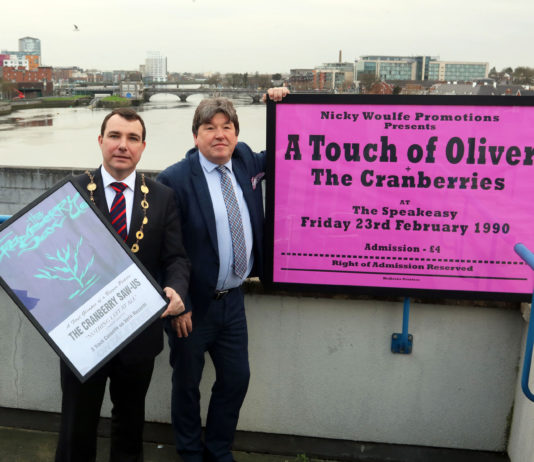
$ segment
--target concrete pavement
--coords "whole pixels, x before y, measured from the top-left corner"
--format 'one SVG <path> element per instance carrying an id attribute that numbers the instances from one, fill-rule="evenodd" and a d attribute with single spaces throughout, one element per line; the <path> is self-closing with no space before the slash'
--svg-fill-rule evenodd
<path id="1" fill-rule="evenodd" d="M 237 431 L 234 442 L 234 447 L 240 450 L 233 453 L 236 462 L 406 462 L 511 462 L 506 454 L 494 452 L 398 445 L 392 444 L 339 440 L 289 435 L 260 433 Z M 53 462 L 61 415 L 55 413 L 0 407 L 0 462 Z M 144 432 L 145 462 L 181 462 L 174 449 L 172 427 L 168 423 L 146 422 Z M 99 424 L 98 454 L 96 462 L 107 462 L 109 449 L 110 418 L 101 418 Z"/>
<path id="2" fill-rule="evenodd" d="M 6 427 L 0 427 L 0 462 L 53 462 L 58 433 Z M 305 455 L 293 456 L 280 456 L 276 455 L 241 452 L 234 452 L 234 459 L 238 462 L 336 462 L 317 459 L 307 459 Z M 180 458 L 176 453 L 174 446 L 165 444 L 144 443 L 144 462 L 180 462 Z M 97 462 L 106 462 L 109 451 L 109 438 L 98 438 L 98 447 Z"/>

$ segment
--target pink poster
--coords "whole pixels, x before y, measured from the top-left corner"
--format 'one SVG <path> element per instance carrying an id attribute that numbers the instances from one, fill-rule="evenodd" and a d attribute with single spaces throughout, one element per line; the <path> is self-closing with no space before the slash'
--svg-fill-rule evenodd
<path id="1" fill-rule="evenodd" d="M 383 288 L 408 295 L 421 289 L 459 297 L 475 292 L 486 298 L 525 298 L 533 291 L 533 273 L 512 250 L 516 243 L 522 243 L 534 251 L 533 213 L 534 183 L 534 106 L 514 105 L 514 99 L 471 97 L 461 104 L 449 105 L 450 99 L 423 97 L 405 99 L 381 97 L 380 101 L 404 104 L 354 104 L 355 98 L 345 105 L 335 96 L 332 103 L 314 104 L 311 96 L 306 103 L 292 103 L 295 99 L 270 107 L 275 113 L 270 152 L 272 157 L 274 144 L 274 183 L 270 188 L 272 207 L 272 279 L 273 283 L 345 287 L 376 288 L 375 293 L 384 293 Z"/>

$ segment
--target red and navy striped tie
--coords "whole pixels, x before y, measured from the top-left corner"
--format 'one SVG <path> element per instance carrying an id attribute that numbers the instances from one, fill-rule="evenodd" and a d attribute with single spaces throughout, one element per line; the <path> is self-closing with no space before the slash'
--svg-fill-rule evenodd
<path id="1" fill-rule="evenodd" d="M 116 194 L 113 200 L 110 211 L 111 217 L 111 222 L 114 227 L 121 238 L 126 242 L 127 236 L 127 226 L 126 213 L 125 200 L 123 192 L 128 186 L 124 183 L 118 182 L 114 182 L 109 185 L 115 190 Z"/>

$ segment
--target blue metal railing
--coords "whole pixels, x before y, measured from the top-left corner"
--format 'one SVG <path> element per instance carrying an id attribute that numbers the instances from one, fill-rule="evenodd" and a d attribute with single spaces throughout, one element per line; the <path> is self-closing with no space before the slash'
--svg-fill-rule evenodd
<path id="1" fill-rule="evenodd" d="M 8 215 L 0 215 L 0 223 L 2 223 L 11 217 Z"/>
<path id="2" fill-rule="evenodd" d="M 527 335 L 521 382 L 522 391 L 528 399 L 534 402 L 534 394 L 530 391 L 529 384 L 532 357 L 534 345 L 534 323 L 532 319 L 532 306 L 534 306 L 534 291 L 533 293 L 531 307 L 530 318 Z M 534 270 L 534 254 L 524 246 L 524 244 L 519 243 L 514 246 L 514 249 L 519 256 Z"/>
<path id="3" fill-rule="evenodd" d="M 534 305 L 534 291 L 531 302 L 531 319 L 529 323 L 527 334 L 521 383 L 522 391 L 529 400 L 534 402 L 534 396 L 529 387 L 530 372 L 534 348 L 534 321 L 532 321 L 532 308 Z M 409 298 L 405 297 L 404 303 L 402 333 L 396 333 L 392 334 L 391 352 L 401 354 L 411 354 L 413 345 L 413 336 L 408 333 L 409 317 L 409 309 L 410 305 Z M 534 270 L 534 254 L 522 244 L 520 243 L 515 245 L 514 249 L 519 256 Z"/>
<path id="4" fill-rule="evenodd" d="M 391 352 L 399 354 L 411 354 L 413 345 L 413 336 L 408 333 L 409 322 L 410 304 L 409 298 L 405 297 L 404 299 L 403 316 L 402 333 L 393 333 L 392 335 Z"/>

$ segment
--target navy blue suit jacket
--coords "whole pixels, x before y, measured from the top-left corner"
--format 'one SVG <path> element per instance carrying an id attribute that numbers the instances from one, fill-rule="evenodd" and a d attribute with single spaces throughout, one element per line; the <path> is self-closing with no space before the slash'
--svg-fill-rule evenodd
<path id="1" fill-rule="evenodd" d="M 189 293 L 186 302 L 186 310 L 192 310 L 194 319 L 202 318 L 214 295 L 219 271 L 219 260 L 215 216 L 207 182 L 200 164 L 198 148 L 188 151 L 185 159 L 169 167 L 158 175 L 157 180 L 170 187 L 174 190 L 180 213 L 184 246 L 192 265 L 190 277 Z M 265 153 L 255 154 L 248 145 L 239 142 L 232 155 L 232 165 L 235 176 L 242 190 L 249 212 L 252 226 L 254 265 L 251 276 L 262 276 L 263 266 L 263 233 L 264 217 L 262 191 L 260 179 L 265 170 Z"/>

